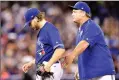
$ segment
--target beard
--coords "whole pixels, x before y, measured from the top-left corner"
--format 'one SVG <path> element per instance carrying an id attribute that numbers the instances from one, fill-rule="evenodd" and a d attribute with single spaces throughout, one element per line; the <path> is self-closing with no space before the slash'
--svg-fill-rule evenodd
<path id="1" fill-rule="evenodd" d="M 36 25 L 35 27 L 31 29 L 35 30 L 39 30 L 39 27 L 37 26 Z"/>

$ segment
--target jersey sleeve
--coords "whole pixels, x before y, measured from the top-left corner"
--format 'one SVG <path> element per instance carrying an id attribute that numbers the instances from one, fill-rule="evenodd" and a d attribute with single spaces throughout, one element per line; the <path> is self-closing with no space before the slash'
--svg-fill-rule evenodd
<path id="1" fill-rule="evenodd" d="M 60 48 L 64 48 L 64 46 L 59 33 L 58 29 L 54 28 L 50 29 L 48 31 L 48 36 L 49 40 L 48 38 L 50 45 L 54 46 L 53 47 L 53 49 Z"/>
<path id="2" fill-rule="evenodd" d="M 91 25 L 90 27 L 89 25 L 82 38 L 82 40 L 88 41 L 87 42 L 89 43 L 89 47 L 90 45 L 91 47 L 97 43 L 99 39 L 100 32 L 100 28 L 99 28 L 95 25 Z"/>

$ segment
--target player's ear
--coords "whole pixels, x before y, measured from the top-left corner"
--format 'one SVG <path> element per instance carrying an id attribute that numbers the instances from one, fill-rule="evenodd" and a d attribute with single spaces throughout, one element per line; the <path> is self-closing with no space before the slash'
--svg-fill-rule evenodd
<path id="1" fill-rule="evenodd" d="M 39 21 L 38 17 L 35 17 L 35 21 L 38 22 L 39 22 Z"/>
<path id="2" fill-rule="evenodd" d="M 38 20 L 41 21 L 45 18 L 45 13 L 44 12 L 40 12 L 37 16 Z"/>
<path id="3" fill-rule="evenodd" d="M 37 17 L 37 22 L 39 22 L 40 21 Z"/>

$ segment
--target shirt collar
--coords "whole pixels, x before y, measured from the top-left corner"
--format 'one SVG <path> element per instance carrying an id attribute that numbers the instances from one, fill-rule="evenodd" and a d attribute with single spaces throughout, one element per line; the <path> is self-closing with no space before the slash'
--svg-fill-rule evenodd
<path id="1" fill-rule="evenodd" d="M 86 24 L 89 24 L 91 19 L 89 18 L 87 21 L 82 24 L 83 25 L 79 27 L 79 31 L 83 29 L 85 25 L 86 27 Z"/>

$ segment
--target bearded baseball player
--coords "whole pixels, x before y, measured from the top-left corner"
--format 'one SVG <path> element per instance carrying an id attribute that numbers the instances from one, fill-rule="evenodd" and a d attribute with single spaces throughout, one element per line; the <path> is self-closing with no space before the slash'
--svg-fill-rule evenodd
<path id="1" fill-rule="evenodd" d="M 78 24 L 80 25 L 77 33 L 76 42 L 76 46 L 75 48 L 70 55 L 66 57 L 66 60 L 67 66 L 70 66 L 75 58 L 78 56 L 78 68 L 80 79 L 81 80 L 115 80 L 115 71 L 113 62 L 108 46 L 107 46 L 104 38 L 104 34 L 99 25 L 96 24 L 90 17 L 91 17 L 90 12 L 91 14 L 90 7 L 86 4 L 88 3 L 82 2 L 78 2 L 73 6 L 70 7 L 73 9 L 72 13 L 73 21 Z"/>
<path id="2" fill-rule="evenodd" d="M 28 63 L 24 64 L 22 68 L 24 72 L 27 72 L 32 66 L 36 64 L 37 69 L 36 72 L 36 80 L 60 80 L 62 76 L 63 72 L 63 68 L 62 70 L 61 65 L 59 61 L 58 61 L 62 56 L 65 51 L 64 46 L 60 37 L 58 29 L 51 23 L 45 20 L 45 14 L 36 8 L 31 8 L 27 10 L 25 14 L 25 21 L 26 19 L 25 27 L 28 26 L 29 26 L 34 30 L 39 30 L 39 32 L 37 36 L 36 51 L 36 58 L 32 61 Z"/>

